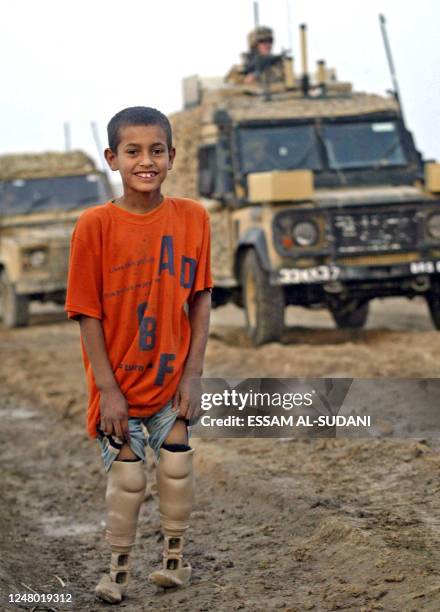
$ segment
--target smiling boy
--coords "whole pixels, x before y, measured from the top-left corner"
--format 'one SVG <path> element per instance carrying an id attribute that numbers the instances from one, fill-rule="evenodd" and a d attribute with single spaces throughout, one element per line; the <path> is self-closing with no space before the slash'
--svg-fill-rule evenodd
<path id="1" fill-rule="evenodd" d="M 98 439 L 108 475 L 106 498 L 107 514 L 106 537 L 111 549 L 110 572 L 102 577 L 96 588 L 98 597 L 112 603 L 120 603 L 126 590 L 140 507 L 145 495 L 145 450 L 144 427 L 148 430 L 148 444 L 155 451 L 160 514 L 164 539 L 163 567 L 149 575 L 151 581 L 162 586 L 181 586 L 189 581 L 192 567 L 182 561 L 183 535 L 187 528 L 193 500 L 193 451 L 188 444 L 188 422 L 199 415 L 200 405 L 190 399 L 190 381 L 201 377 L 208 332 L 212 282 L 210 270 L 210 235 L 208 215 L 202 205 L 192 200 L 162 196 L 161 188 L 175 157 L 170 122 L 161 112 L 148 107 L 131 107 L 118 112 L 108 124 L 109 146 L 104 153 L 111 169 L 120 173 L 123 185 L 123 197 L 89 209 L 79 218 L 72 236 L 67 294 L 65 308 L 69 319 L 79 320 L 83 356 L 89 392 L 87 423 L 90 436 Z"/>

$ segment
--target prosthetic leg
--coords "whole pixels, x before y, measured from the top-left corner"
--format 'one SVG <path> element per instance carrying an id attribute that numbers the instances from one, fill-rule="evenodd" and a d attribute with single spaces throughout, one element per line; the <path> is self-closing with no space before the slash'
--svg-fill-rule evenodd
<path id="1" fill-rule="evenodd" d="M 187 530 L 193 503 L 194 489 L 192 461 L 194 450 L 185 445 L 168 445 L 170 448 L 180 446 L 188 450 L 174 452 L 162 447 L 160 451 L 160 458 L 157 468 L 157 480 L 159 499 L 159 508 L 164 538 L 163 567 L 159 570 L 152 572 L 149 576 L 150 581 L 159 586 L 166 587 L 182 586 L 189 582 L 192 570 L 189 563 L 183 564 L 183 533 Z"/>
<path id="2" fill-rule="evenodd" d="M 125 593 L 128 582 L 131 551 L 134 545 L 138 518 L 140 507 L 145 495 L 146 477 L 142 460 L 131 462 L 119 461 L 115 460 L 109 472 L 106 494 L 107 520 L 106 539 L 111 547 L 111 553 L 110 574 L 104 574 L 96 587 L 95 592 L 100 598 L 109 603 L 119 603 Z"/>

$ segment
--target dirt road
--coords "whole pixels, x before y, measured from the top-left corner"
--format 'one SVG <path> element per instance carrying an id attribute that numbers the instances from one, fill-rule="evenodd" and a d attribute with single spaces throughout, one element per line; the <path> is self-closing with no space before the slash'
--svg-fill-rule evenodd
<path id="1" fill-rule="evenodd" d="M 440 455 L 437 440 L 331 440 L 220 440 L 196 440 L 197 495 L 187 549 L 194 571 L 194 580 L 186 590 L 164 592 L 147 583 L 146 576 L 160 560 L 161 543 L 156 499 L 150 495 L 142 510 L 130 596 L 121 607 L 131 612 L 173 610 L 296 610 L 411 611 L 440 609 Z M 1 365 L 0 370 L 1 463 L 0 498 L 0 598 L 8 593 L 59 590 L 63 581 L 76 600 L 72 609 L 82 612 L 109 608 L 93 599 L 93 587 L 109 561 L 103 533 L 105 483 L 98 450 L 84 432 L 85 389 L 76 323 L 65 323 L 63 313 L 40 312 L 33 315 L 31 328 L 10 331 L 0 328 Z M 327 314 L 290 309 L 284 343 L 253 349 L 248 343 L 241 328 L 241 312 L 228 307 L 214 313 L 205 372 L 207 376 L 261 376 L 438 377 L 440 358 L 439 332 L 433 331 L 423 302 L 392 301 L 374 304 L 367 330 L 353 335 L 335 330 Z M 0 610 L 17 609 L 3 602 Z M 53 609 L 70 609 L 51 604 Z M 149 465 L 150 483 L 154 472 Z"/>

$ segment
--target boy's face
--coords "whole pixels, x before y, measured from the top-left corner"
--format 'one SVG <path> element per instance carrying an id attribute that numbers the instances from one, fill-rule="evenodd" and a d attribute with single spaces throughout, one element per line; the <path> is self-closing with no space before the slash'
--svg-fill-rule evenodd
<path id="1" fill-rule="evenodd" d="M 120 171 L 125 195 L 136 192 L 147 193 L 160 190 L 161 185 L 167 176 L 167 172 L 171 169 L 175 155 L 175 148 L 168 149 L 165 131 L 160 126 L 154 125 L 124 126 L 119 129 L 119 143 L 116 153 L 109 148 L 105 150 L 105 157 L 111 169 Z"/>

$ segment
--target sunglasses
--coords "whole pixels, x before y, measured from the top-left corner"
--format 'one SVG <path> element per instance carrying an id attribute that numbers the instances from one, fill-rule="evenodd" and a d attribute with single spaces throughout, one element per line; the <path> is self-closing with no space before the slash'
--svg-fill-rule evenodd
<path id="1" fill-rule="evenodd" d="M 271 38 L 266 38 L 258 40 L 258 43 L 266 43 L 271 44 L 273 43 L 273 39 Z"/>

